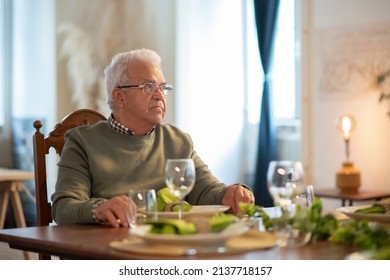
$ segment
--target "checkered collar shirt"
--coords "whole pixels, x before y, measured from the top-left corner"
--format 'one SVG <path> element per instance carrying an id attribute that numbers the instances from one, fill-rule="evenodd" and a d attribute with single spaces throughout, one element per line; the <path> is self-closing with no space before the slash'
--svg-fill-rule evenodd
<path id="1" fill-rule="evenodd" d="M 109 122 L 112 128 L 116 131 L 126 135 L 135 136 L 135 133 L 130 130 L 129 128 L 124 125 L 120 123 L 115 120 L 112 114 L 111 114 L 109 118 Z M 150 135 L 154 130 L 154 126 L 149 132 L 144 135 Z"/>

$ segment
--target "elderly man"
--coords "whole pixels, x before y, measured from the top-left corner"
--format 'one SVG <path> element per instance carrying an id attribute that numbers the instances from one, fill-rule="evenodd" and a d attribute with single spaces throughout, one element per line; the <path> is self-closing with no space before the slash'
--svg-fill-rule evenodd
<path id="1" fill-rule="evenodd" d="M 112 112 L 108 120 L 100 122 L 92 126 L 81 126 L 70 130 L 65 137 L 65 143 L 60 161 L 55 192 L 52 196 L 53 206 L 53 218 L 58 224 L 75 223 L 104 223 L 115 227 L 128 225 L 128 218 L 136 212 L 135 204 L 126 196 L 130 189 L 138 189 L 153 188 L 157 190 L 165 187 L 164 165 L 168 158 L 193 158 L 196 169 L 196 183 L 186 199 L 190 204 L 221 204 L 229 206 L 233 213 L 240 213 L 239 202 L 254 203 L 254 197 L 250 189 L 243 185 L 238 184 L 227 186 L 217 180 L 195 151 L 190 136 L 175 126 L 162 123 L 167 108 L 165 96 L 173 91 L 173 87 L 166 83 L 161 67 L 161 59 L 156 52 L 146 49 L 140 49 L 115 55 L 104 71 L 105 77 L 108 105 Z"/>

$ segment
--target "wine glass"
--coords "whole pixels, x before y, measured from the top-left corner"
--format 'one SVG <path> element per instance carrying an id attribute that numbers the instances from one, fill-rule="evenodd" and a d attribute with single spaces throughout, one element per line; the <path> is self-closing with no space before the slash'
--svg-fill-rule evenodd
<path id="1" fill-rule="evenodd" d="M 131 189 L 129 192 L 129 197 L 137 207 L 137 213 L 133 216 L 129 218 L 129 224 L 131 228 L 135 227 L 137 225 L 142 223 L 146 218 L 157 219 L 157 204 L 156 191 L 153 189 L 147 189 L 135 190 Z"/>
<path id="2" fill-rule="evenodd" d="M 308 205 L 307 201 L 311 200 L 311 197 L 305 200 L 305 204 L 299 203 L 303 193 L 306 198 L 313 188 L 304 186 L 303 177 L 304 174 L 302 162 L 298 161 L 285 161 L 274 161 L 270 162 L 267 174 L 267 185 L 269 192 L 273 198 L 276 211 L 277 210 L 275 227 L 277 239 L 277 244 L 282 247 L 303 245 L 309 241 L 311 234 L 306 229 L 299 225 L 307 222 Z"/>
<path id="3" fill-rule="evenodd" d="M 296 192 L 292 198 L 293 204 L 297 205 L 301 205 L 303 207 L 310 208 L 312 205 L 314 201 L 315 197 L 314 193 L 314 189 L 312 185 L 304 185 L 301 192 L 300 193 Z"/>
<path id="4" fill-rule="evenodd" d="M 165 170 L 165 181 L 168 187 L 174 195 L 178 198 L 179 202 L 179 207 L 178 216 L 180 220 L 182 216 L 182 202 L 184 198 L 192 189 L 195 183 L 196 177 L 196 173 L 194 163 L 192 159 L 168 159 L 166 163 Z"/>
<path id="5" fill-rule="evenodd" d="M 267 174 L 267 185 L 269 192 L 273 198 L 275 206 L 288 207 L 292 204 L 291 199 L 295 194 L 303 192 L 303 175 L 304 175 L 302 162 L 296 161 L 283 160 L 281 161 L 272 161 L 270 162 Z"/>

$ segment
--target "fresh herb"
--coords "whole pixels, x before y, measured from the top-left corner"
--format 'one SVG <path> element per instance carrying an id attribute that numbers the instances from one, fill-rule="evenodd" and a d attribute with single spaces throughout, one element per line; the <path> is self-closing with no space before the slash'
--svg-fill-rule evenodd
<path id="1" fill-rule="evenodd" d="M 376 260 L 390 260 L 390 246 L 388 247 L 380 248 L 380 249 L 373 253 L 373 256 L 372 254 L 371 259 Z"/>
<path id="2" fill-rule="evenodd" d="M 377 249 L 383 247 L 390 246 L 390 235 L 387 229 L 380 225 L 371 223 L 366 220 L 359 220 L 359 221 L 351 219 L 340 223 L 339 227 L 331 233 L 329 240 L 332 242 L 340 243 L 349 245 L 353 245 L 355 247 L 360 250 Z"/>
<path id="3" fill-rule="evenodd" d="M 298 228 L 312 231 L 311 241 L 314 242 L 317 240 L 327 240 L 331 242 L 344 244 L 353 246 L 359 250 L 376 249 L 382 249 L 385 251 L 383 254 L 389 253 L 390 249 L 386 250 L 385 249 L 389 247 L 390 248 L 390 234 L 388 229 L 376 223 L 371 223 L 366 220 L 356 220 L 352 219 L 344 221 L 337 220 L 335 216 L 331 214 L 322 215 L 322 201 L 316 197 L 308 212 L 304 212 L 298 207 L 294 218 L 292 218 L 292 224 Z M 243 204 L 241 208 L 244 213 L 249 216 L 261 216 L 263 220 L 263 224 L 266 230 L 272 230 L 275 225 L 279 222 L 278 218 L 270 218 L 266 213 L 261 206 Z M 302 223 L 303 219 L 306 219 L 305 223 Z"/>
<path id="4" fill-rule="evenodd" d="M 264 212 L 262 206 L 254 205 L 248 203 L 240 202 L 239 207 L 240 205 L 240 208 L 243 213 L 244 214 L 250 217 L 257 217 L 261 216 L 261 213 Z"/>
<path id="5" fill-rule="evenodd" d="M 376 77 L 376 85 L 378 89 L 380 94 L 379 97 L 379 101 L 380 103 L 383 101 L 390 101 L 390 92 L 388 91 L 388 87 L 389 83 L 386 83 L 386 80 L 389 76 L 390 78 L 390 69 L 387 70 L 382 72 Z M 390 115 L 390 111 L 388 111 L 388 115 Z"/>

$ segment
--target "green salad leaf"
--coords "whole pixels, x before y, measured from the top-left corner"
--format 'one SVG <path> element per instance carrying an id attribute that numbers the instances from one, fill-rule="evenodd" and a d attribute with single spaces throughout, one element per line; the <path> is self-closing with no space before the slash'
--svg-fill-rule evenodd
<path id="1" fill-rule="evenodd" d="M 160 189 L 157 193 L 157 210 L 161 212 L 178 212 L 180 208 L 179 202 L 180 204 L 180 202 L 177 198 L 169 189 L 170 188 L 162 188 L 164 189 Z M 194 207 L 189 203 L 185 201 L 181 202 L 182 209 L 184 212 L 189 211 Z"/>
<path id="2" fill-rule="evenodd" d="M 207 232 L 212 233 L 218 233 L 222 231 L 231 224 L 237 221 L 238 218 L 235 215 L 231 214 L 220 213 L 206 219 L 191 220 L 175 219 L 166 218 L 164 219 L 147 219 L 144 223 L 152 226 L 149 233 L 156 234 L 178 234 L 182 235 L 187 234 L 193 234 L 198 233 L 201 231 L 200 227 L 203 227 L 202 231 L 206 230 Z M 207 230 L 203 228 L 206 222 L 207 226 Z"/>

